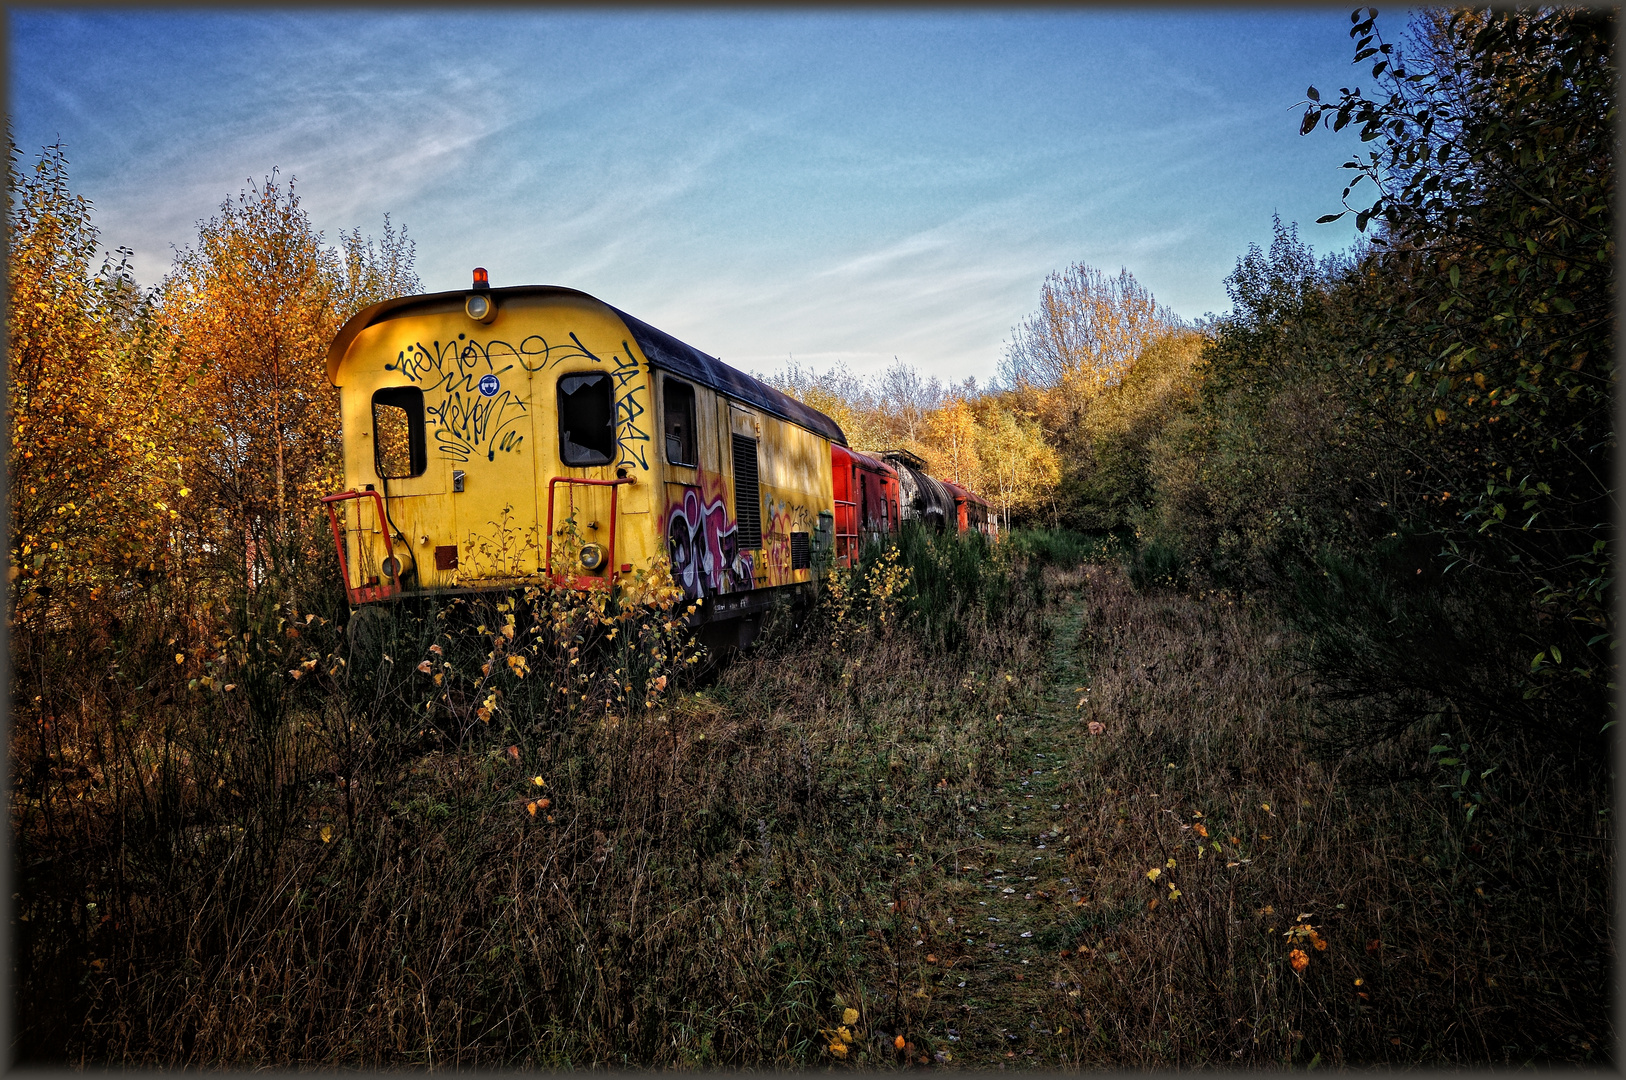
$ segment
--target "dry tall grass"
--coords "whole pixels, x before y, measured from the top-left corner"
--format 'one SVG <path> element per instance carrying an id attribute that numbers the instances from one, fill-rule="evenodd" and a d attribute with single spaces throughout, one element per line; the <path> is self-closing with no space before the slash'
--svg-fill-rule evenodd
<path id="1" fill-rule="evenodd" d="M 512 741 L 483 733 L 437 744 L 431 726 L 396 715 L 389 739 L 372 712 L 323 713 L 308 696 L 269 718 L 172 711 L 146 697 L 122 705 L 178 719 L 125 746 L 102 729 L 81 731 L 87 777 L 62 753 L 30 746 L 47 771 L 13 805 L 23 849 L 18 955 L 24 1046 L 34 1059 L 162 1065 L 556 1065 L 1076 1064 L 1164 1066 L 1607 1060 L 1612 849 L 1600 789 L 1504 758 L 1508 782 L 1467 822 L 1422 741 L 1327 765 L 1311 753 L 1312 708 L 1257 615 L 1223 599 L 1136 593 L 1116 568 L 1029 568 L 988 561 L 953 626 L 904 613 L 907 593 L 882 568 L 826 594 L 823 607 L 701 686 L 671 687 L 653 709 L 579 710 Z M 261 791 L 214 767 L 199 733 L 217 729 L 240 754 L 272 734 L 286 747 Z M 918 593 L 943 598 L 964 553 L 929 545 L 908 555 Z"/>
<path id="2" fill-rule="evenodd" d="M 1614 860 L 1608 784 L 1602 778 L 1566 777 L 1551 760 L 1532 760 L 1515 748 L 1469 748 L 1461 765 L 1442 765 L 1435 740 L 1425 733 L 1329 762 L 1314 757 L 1316 715 L 1264 619 L 1225 599 L 1135 594 L 1115 571 L 1091 569 L 1078 641 L 1088 691 L 1081 718 L 1107 724 L 1105 735 L 1085 741 L 1064 792 L 1077 809 L 1072 864 L 1090 894 L 1086 911 L 1135 912 L 1110 935 L 1080 929 L 1061 978 L 1078 996 L 1057 995 L 1077 1023 L 1079 1061 L 1184 1066 L 1222 1063 L 1429 1064 L 1608 1060 L 1614 1042 L 1610 1005 Z M 1479 806 L 1458 792 L 1463 765 L 1478 773 L 1494 765 L 1502 772 Z M 1296 946 L 1308 962 L 1296 973 L 1290 954 Z"/>

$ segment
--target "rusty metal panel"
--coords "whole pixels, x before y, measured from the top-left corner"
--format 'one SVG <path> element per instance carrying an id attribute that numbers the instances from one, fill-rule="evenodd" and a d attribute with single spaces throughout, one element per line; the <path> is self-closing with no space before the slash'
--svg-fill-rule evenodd
<path id="1" fill-rule="evenodd" d="M 924 524 L 942 531 L 958 519 L 953 495 L 942 483 L 924 471 L 924 461 L 906 451 L 894 450 L 884 454 L 885 459 L 898 470 L 901 511 L 903 520 L 919 520 Z"/>

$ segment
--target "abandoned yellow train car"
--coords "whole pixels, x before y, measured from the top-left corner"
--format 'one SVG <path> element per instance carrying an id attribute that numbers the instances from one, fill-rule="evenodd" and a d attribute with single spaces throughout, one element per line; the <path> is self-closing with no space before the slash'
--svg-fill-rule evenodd
<path id="1" fill-rule="evenodd" d="M 670 558 L 674 577 L 710 618 L 751 614 L 769 605 L 775 590 L 808 583 L 817 553 L 832 540 L 831 442 L 846 445 L 842 430 L 828 417 L 585 293 L 541 285 L 491 289 L 479 269 L 472 290 L 398 298 L 364 309 L 346 323 L 329 348 L 328 376 L 340 392 L 345 492 L 325 497 L 352 606 L 399 597 L 553 581 L 581 588 L 605 586 L 662 556 Z"/>

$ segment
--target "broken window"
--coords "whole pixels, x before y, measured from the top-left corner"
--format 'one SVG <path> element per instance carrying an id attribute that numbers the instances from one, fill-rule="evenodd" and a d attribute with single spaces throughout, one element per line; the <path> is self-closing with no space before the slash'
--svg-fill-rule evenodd
<path id="1" fill-rule="evenodd" d="M 373 429 L 376 473 L 383 479 L 412 478 L 426 472 L 427 464 L 423 392 L 418 387 L 395 387 L 377 390 L 372 397 Z"/>
<path id="2" fill-rule="evenodd" d="M 574 466 L 608 465 L 613 461 L 615 450 L 614 408 L 610 375 L 596 372 L 562 376 L 558 384 L 558 409 L 561 459 L 565 465 Z"/>
<path id="3" fill-rule="evenodd" d="M 673 464 L 692 466 L 697 465 L 695 426 L 695 394 L 692 386 L 668 377 L 663 380 L 665 445 L 667 460 Z"/>

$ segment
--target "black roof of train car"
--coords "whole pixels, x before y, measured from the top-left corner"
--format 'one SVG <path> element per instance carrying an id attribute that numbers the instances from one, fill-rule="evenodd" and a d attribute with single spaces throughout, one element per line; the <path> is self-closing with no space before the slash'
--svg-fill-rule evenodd
<path id="1" fill-rule="evenodd" d="M 487 290 L 498 303 L 505 296 L 532 295 L 559 295 L 583 298 L 601 304 L 623 320 L 652 367 L 671 372 L 756 407 L 769 414 L 798 425 L 845 446 L 845 433 L 832 418 L 654 327 L 579 290 L 555 286 L 515 286 Z M 365 308 L 347 321 L 328 350 L 327 367 L 330 380 L 336 375 L 338 364 L 359 331 L 388 317 L 411 313 L 426 314 L 460 310 L 471 289 L 395 298 Z"/>

